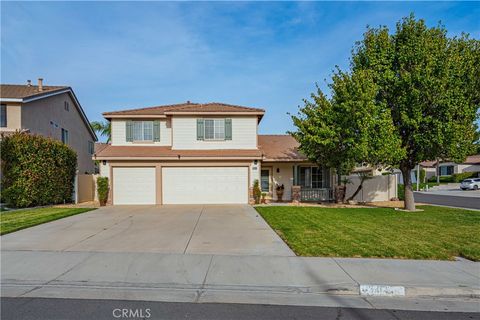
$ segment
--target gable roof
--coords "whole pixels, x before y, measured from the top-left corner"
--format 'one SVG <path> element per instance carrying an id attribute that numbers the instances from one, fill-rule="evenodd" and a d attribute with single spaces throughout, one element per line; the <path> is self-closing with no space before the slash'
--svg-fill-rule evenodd
<path id="1" fill-rule="evenodd" d="M 264 161 L 305 161 L 309 160 L 298 150 L 300 145 L 295 138 L 290 135 L 258 135 L 258 147 L 262 152 L 264 157 Z"/>
<path id="2" fill-rule="evenodd" d="M 85 125 L 96 142 L 98 139 L 96 134 L 92 128 L 88 119 L 76 96 L 75 95 L 72 88 L 68 86 L 42 86 L 42 91 L 39 91 L 38 86 L 32 85 L 4 84 L 0 84 L 0 101 L 5 102 L 26 103 L 59 94 L 68 93 L 78 108 L 80 114 Z"/>
<path id="3" fill-rule="evenodd" d="M 103 113 L 103 116 L 108 119 L 117 117 L 140 116 L 164 116 L 178 114 L 176 115 L 199 114 L 249 114 L 261 116 L 266 112 L 263 109 L 248 107 L 215 102 L 207 103 L 198 103 L 186 102 L 186 103 L 167 105 L 163 105 L 150 107 L 109 112 Z"/>
<path id="4" fill-rule="evenodd" d="M 0 98 L 5 99 L 22 99 L 46 95 L 48 95 L 57 91 L 61 91 L 70 88 L 67 86 L 43 86 L 43 90 L 39 92 L 38 86 L 32 85 L 5 84 L 0 84 Z"/>

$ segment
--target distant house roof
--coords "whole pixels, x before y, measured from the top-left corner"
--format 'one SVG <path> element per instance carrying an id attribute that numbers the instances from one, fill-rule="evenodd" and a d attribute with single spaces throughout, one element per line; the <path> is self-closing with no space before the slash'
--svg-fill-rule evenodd
<path id="1" fill-rule="evenodd" d="M 29 84 L 25 85 L 13 84 L 0 84 L 0 102 L 26 103 L 58 94 L 68 93 L 77 106 L 80 114 L 85 124 L 95 141 L 97 140 L 97 136 L 92 128 L 88 119 L 84 111 L 70 86 L 42 86 L 42 90 L 39 90 L 39 86 Z"/>
<path id="2" fill-rule="evenodd" d="M 259 149 L 263 152 L 264 161 L 307 161 L 307 159 L 298 149 L 300 145 L 295 138 L 290 135 L 258 135 L 258 141 Z"/>
<path id="3" fill-rule="evenodd" d="M 468 156 L 464 162 L 462 162 L 462 164 L 479 165 L 480 165 L 480 154 L 476 154 L 478 155 L 474 155 Z M 420 165 L 424 167 L 435 167 L 437 162 L 438 161 L 425 161 L 420 163 Z M 452 161 L 444 160 L 440 160 L 440 163 L 450 162 Z"/>
<path id="4" fill-rule="evenodd" d="M 5 99 L 22 99 L 34 97 L 38 97 L 56 92 L 57 91 L 62 91 L 70 88 L 67 86 L 44 86 L 41 92 L 38 86 L 32 85 L 5 84 L 0 84 L 0 98 Z"/>
<path id="5" fill-rule="evenodd" d="M 186 102 L 186 103 L 167 105 L 163 105 L 150 107 L 109 112 L 103 113 L 103 116 L 108 119 L 117 117 L 146 116 L 164 116 L 176 114 L 222 114 L 248 114 L 257 115 L 261 118 L 265 112 L 263 109 L 233 105 L 215 102 L 207 103 L 198 103 Z"/>
<path id="6" fill-rule="evenodd" d="M 179 160 L 197 158 L 222 158 L 235 159 L 239 158 L 246 159 L 261 159 L 261 152 L 258 150 L 235 150 L 231 149 L 213 150 L 174 150 L 169 146 L 116 146 L 108 145 L 97 152 L 95 152 L 94 158 L 102 160 L 103 159 L 113 160 L 116 159 L 137 159 L 141 158 L 146 160 L 149 159 L 166 159 Z"/>

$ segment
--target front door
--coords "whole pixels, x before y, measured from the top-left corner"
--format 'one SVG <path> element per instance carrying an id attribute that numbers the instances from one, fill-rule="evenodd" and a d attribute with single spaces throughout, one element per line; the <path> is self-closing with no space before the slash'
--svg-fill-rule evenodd
<path id="1" fill-rule="evenodd" d="M 270 182 L 271 181 L 270 176 L 270 169 L 262 169 L 261 172 L 261 178 L 260 185 L 262 193 L 268 193 L 271 191 L 271 187 Z"/>

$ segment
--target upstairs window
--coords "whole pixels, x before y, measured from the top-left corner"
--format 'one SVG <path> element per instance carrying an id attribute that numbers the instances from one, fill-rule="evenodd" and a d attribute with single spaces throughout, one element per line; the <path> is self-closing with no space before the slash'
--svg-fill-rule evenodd
<path id="1" fill-rule="evenodd" d="M 1 116 L 1 120 L 0 127 L 7 127 L 7 109 L 5 104 L 1 104 L 0 114 Z"/>
<path id="2" fill-rule="evenodd" d="M 69 102 L 65 101 L 64 104 L 64 109 L 67 111 L 69 111 Z"/>
<path id="3" fill-rule="evenodd" d="M 61 130 L 61 139 L 64 144 L 68 144 L 69 140 L 69 134 L 68 130 L 67 130 L 63 128 Z"/>
<path id="4" fill-rule="evenodd" d="M 225 120 L 223 119 L 206 119 L 205 122 L 205 140 L 224 140 L 225 138 Z"/>
<path id="5" fill-rule="evenodd" d="M 197 121 L 197 140 L 232 140 L 232 119 L 206 119 L 198 118 Z"/>
<path id="6" fill-rule="evenodd" d="M 133 121 L 133 140 L 136 141 L 152 141 L 153 139 L 153 121 Z"/>
<path id="7" fill-rule="evenodd" d="M 130 120 L 126 122 L 126 141 L 130 142 L 137 141 L 147 141 L 160 142 L 160 121 L 134 121 Z"/>
<path id="8" fill-rule="evenodd" d="M 89 154 L 94 154 L 94 142 L 90 141 L 88 141 L 88 150 Z"/>

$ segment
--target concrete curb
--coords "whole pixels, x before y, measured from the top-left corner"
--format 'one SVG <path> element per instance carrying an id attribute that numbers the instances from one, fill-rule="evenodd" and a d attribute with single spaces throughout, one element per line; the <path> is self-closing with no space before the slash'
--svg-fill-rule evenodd
<path id="1" fill-rule="evenodd" d="M 127 296 L 129 291 L 136 291 L 177 290 L 202 294 L 206 292 L 227 292 L 231 295 L 246 295 L 254 293 L 263 294 L 319 295 L 346 296 L 402 297 L 409 298 L 423 297 L 438 298 L 463 298 L 480 299 L 480 289 L 466 287 L 462 288 L 456 287 L 430 287 L 375 285 L 371 285 L 328 287 L 267 286 L 227 285 L 176 284 L 170 283 L 141 284 L 137 283 L 77 282 L 52 281 L 50 282 L 6 280 L 1 283 L 2 289 L 1 296 L 7 297 L 30 296 L 36 296 L 34 291 L 41 292 L 45 289 L 57 292 L 56 297 L 67 297 L 71 294 L 77 298 L 77 290 L 101 290 L 122 292 Z"/>

